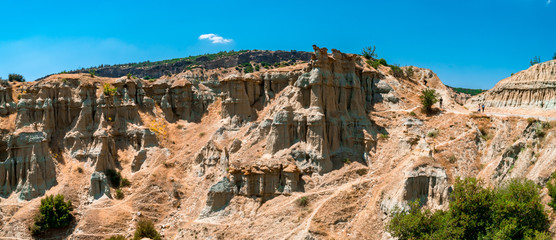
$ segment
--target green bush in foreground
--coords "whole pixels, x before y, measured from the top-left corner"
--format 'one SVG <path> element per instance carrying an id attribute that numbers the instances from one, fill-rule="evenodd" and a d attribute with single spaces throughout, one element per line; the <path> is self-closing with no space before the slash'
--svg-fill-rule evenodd
<path id="1" fill-rule="evenodd" d="M 133 240 L 139 240 L 143 238 L 149 238 L 155 240 L 160 240 L 161 238 L 160 234 L 157 232 L 151 220 L 143 219 L 142 219 L 138 221 L 136 226 L 136 230 L 134 234 Z"/>
<path id="2" fill-rule="evenodd" d="M 73 218 L 71 212 L 73 209 L 71 201 L 64 201 L 64 195 L 57 195 L 55 196 L 51 195 L 41 199 L 41 204 L 39 208 L 39 214 L 35 217 L 35 221 L 34 225 L 30 228 L 32 235 L 38 235 L 52 228 L 62 228 L 68 226 L 71 222 Z"/>
<path id="3" fill-rule="evenodd" d="M 122 176 L 121 178 L 121 173 L 113 169 L 107 169 L 105 172 L 106 175 L 111 185 L 116 188 L 119 188 L 121 184 Z"/>
<path id="4" fill-rule="evenodd" d="M 112 236 L 109 238 L 107 239 L 110 240 L 126 240 L 126 238 L 122 235 L 116 235 Z"/>
<path id="5" fill-rule="evenodd" d="M 432 112 L 432 107 L 437 101 L 438 103 L 438 95 L 434 89 L 430 89 L 429 88 L 422 90 L 420 98 L 421 100 L 422 107 L 425 112 L 430 113 Z"/>
<path id="6" fill-rule="evenodd" d="M 19 74 L 9 74 L 8 79 L 8 80 L 12 82 L 15 81 L 20 82 L 24 82 L 25 80 L 23 76 Z"/>
<path id="7" fill-rule="evenodd" d="M 408 211 L 394 210 L 392 219 L 387 226 L 387 230 L 395 237 L 401 239 L 551 239 L 548 233 L 549 221 L 540 200 L 539 189 L 531 180 L 512 180 L 504 186 L 492 189 L 482 187 L 482 183 L 473 178 L 468 178 L 463 180 L 458 179 L 455 184 L 448 210 L 444 211 L 440 210 L 433 213 L 429 210 L 420 209 L 419 201 L 411 203 Z"/>

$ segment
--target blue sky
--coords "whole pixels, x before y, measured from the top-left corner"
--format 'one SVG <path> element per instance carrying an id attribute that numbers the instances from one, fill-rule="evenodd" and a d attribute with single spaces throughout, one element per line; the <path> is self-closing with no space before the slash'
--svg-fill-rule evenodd
<path id="1" fill-rule="evenodd" d="M 302 50 L 311 51 L 313 43 L 323 47 L 339 49 L 344 52 L 357 53 L 365 46 L 375 45 L 379 56 L 391 63 L 429 68 L 436 72 L 444 83 L 454 86 L 474 88 L 490 88 L 500 80 L 529 66 L 529 60 L 538 55 L 544 61 L 551 59 L 556 49 L 556 3 L 549 0 L 521 0 L 415 1 L 403 0 L 381 1 L 245 1 L 91 1 L 28 1 L 2 0 L 0 6 L 0 76 L 6 78 L 9 73 L 21 73 L 30 81 L 48 74 L 83 67 L 150 60 L 152 61 L 236 49 Z"/>

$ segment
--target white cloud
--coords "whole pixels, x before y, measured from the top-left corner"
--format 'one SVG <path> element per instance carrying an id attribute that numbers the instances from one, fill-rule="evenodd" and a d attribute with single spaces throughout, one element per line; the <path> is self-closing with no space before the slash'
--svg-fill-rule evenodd
<path id="1" fill-rule="evenodd" d="M 547 5 L 551 3 L 551 0 L 548 0 L 546 4 L 547 4 Z"/>
<path id="2" fill-rule="evenodd" d="M 198 39 L 200 40 L 207 39 L 210 41 L 214 44 L 218 44 L 229 43 L 233 41 L 232 39 L 226 39 L 216 34 L 211 33 L 209 34 L 204 34 L 200 35 Z"/>

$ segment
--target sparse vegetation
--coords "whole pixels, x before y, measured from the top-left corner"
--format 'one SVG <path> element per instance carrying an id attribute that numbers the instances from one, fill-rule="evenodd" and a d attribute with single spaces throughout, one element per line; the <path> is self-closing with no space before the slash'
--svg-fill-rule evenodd
<path id="1" fill-rule="evenodd" d="M 116 189 L 115 194 L 115 198 L 119 200 L 123 199 L 124 198 L 124 194 L 122 190 L 120 189 Z"/>
<path id="2" fill-rule="evenodd" d="M 113 236 L 112 236 L 106 240 L 126 240 L 126 238 L 122 235 L 115 235 Z"/>
<path id="3" fill-rule="evenodd" d="M 404 77 L 404 72 L 399 66 L 394 64 L 395 65 L 390 65 L 391 71 L 390 69 L 390 74 L 397 78 L 401 78 Z"/>
<path id="4" fill-rule="evenodd" d="M 149 128 L 151 131 L 155 133 L 160 140 L 166 139 L 168 135 L 168 132 L 166 126 L 167 126 L 164 122 L 163 120 L 157 119 L 156 120 L 152 120 L 152 121 Z"/>
<path id="5" fill-rule="evenodd" d="M 554 60 L 556 60 L 556 54 L 555 52 L 552 58 Z"/>
<path id="6" fill-rule="evenodd" d="M 385 59 L 381 58 L 382 59 L 372 60 L 372 59 L 367 61 L 367 65 L 368 64 L 373 67 L 373 68 L 378 69 L 378 68 L 380 65 L 387 66 L 388 66 L 388 65 Z"/>
<path id="7" fill-rule="evenodd" d="M 132 79 L 132 77 L 133 77 L 131 73 L 128 73 L 127 75 L 127 79 Z"/>
<path id="8" fill-rule="evenodd" d="M 372 59 L 377 57 L 377 54 L 375 53 L 376 47 L 374 46 L 369 46 L 364 48 L 363 48 L 361 52 L 361 55 L 368 59 Z"/>
<path id="9" fill-rule="evenodd" d="M 427 113 L 431 113 L 432 111 L 432 106 L 436 103 L 438 102 L 438 95 L 434 89 L 427 88 L 427 89 L 422 90 L 421 95 L 420 97 L 423 111 L 424 111 Z"/>
<path id="10" fill-rule="evenodd" d="M 93 69 L 89 70 L 90 77 L 93 78 L 95 77 L 96 73 L 97 72 Z"/>
<path id="11" fill-rule="evenodd" d="M 22 75 L 13 73 L 14 74 L 9 74 L 8 77 L 8 81 L 12 82 L 16 81 L 14 82 L 25 82 L 25 80 L 23 76 Z"/>
<path id="12" fill-rule="evenodd" d="M 41 200 L 41 204 L 39 208 L 39 212 L 35 219 L 34 225 L 30 227 L 32 235 L 36 236 L 41 234 L 52 228 L 62 228 L 68 226 L 71 222 L 73 218 L 71 211 L 73 211 L 73 207 L 71 201 L 69 200 L 66 202 L 63 195 L 59 194 L 55 196 L 51 195 L 47 196 Z"/>
<path id="13" fill-rule="evenodd" d="M 204 132 L 200 132 L 199 135 L 199 137 L 203 137 L 207 134 Z"/>
<path id="14" fill-rule="evenodd" d="M 473 178 L 469 178 L 462 180 L 456 180 L 448 211 L 439 210 L 433 213 L 427 209 L 421 209 L 419 201 L 412 202 L 408 211 L 404 211 L 397 209 L 393 212 L 392 218 L 387 227 L 392 236 L 401 239 L 531 239 L 538 239 L 548 236 L 549 220 L 540 199 L 539 190 L 535 183 L 529 180 L 512 180 L 507 184 L 494 189 L 484 188 L 481 182 Z"/>
<path id="15" fill-rule="evenodd" d="M 537 64 L 541 62 L 541 61 L 539 56 L 535 56 L 534 58 L 530 60 L 530 65 L 532 66 Z"/>
<path id="16" fill-rule="evenodd" d="M 304 196 L 302 197 L 300 197 L 297 201 L 298 206 L 302 207 L 306 207 L 308 204 L 308 198 Z"/>
<path id="17" fill-rule="evenodd" d="M 411 115 L 409 116 L 416 117 L 416 113 L 412 111 L 408 114 Z"/>
<path id="18" fill-rule="evenodd" d="M 388 133 L 380 133 L 379 136 L 379 138 L 385 140 L 383 139 L 388 139 L 389 137 Z"/>
<path id="19" fill-rule="evenodd" d="M 106 84 L 103 84 L 103 92 L 105 96 L 114 96 L 117 92 L 117 88 L 113 87 L 108 83 L 104 83 Z"/>
<path id="20" fill-rule="evenodd" d="M 456 159 L 455 155 L 451 155 L 449 156 L 448 157 L 448 161 L 451 163 L 455 163 L 457 161 L 457 157 Z"/>
<path id="21" fill-rule="evenodd" d="M 120 187 L 127 187 L 131 186 L 131 182 L 126 178 L 122 178 L 120 183 Z"/>
<path id="22" fill-rule="evenodd" d="M 161 238 L 160 234 L 156 230 L 152 221 L 147 219 L 141 219 L 137 222 L 136 227 L 136 229 L 134 235 L 133 240 L 139 240 L 145 238 L 149 238 L 153 240 L 160 240 Z"/>
<path id="23" fill-rule="evenodd" d="M 439 131 L 436 129 L 429 131 L 427 134 L 428 137 L 432 138 L 436 138 L 438 135 Z"/>
<path id="24" fill-rule="evenodd" d="M 344 158 L 346 159 L 343 159 L 343 162 L 346 164 L 350 164 L 351 162 L 352 161 L 348 158 Z"/>

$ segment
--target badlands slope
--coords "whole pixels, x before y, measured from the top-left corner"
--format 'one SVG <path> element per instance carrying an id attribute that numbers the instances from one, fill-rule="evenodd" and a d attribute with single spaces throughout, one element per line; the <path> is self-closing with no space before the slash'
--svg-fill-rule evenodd
<path id="1" fill-rule="evenodd" d="M 408 202 L 419 198 L 428 208 L 439 209 L 447 207 L 451 185 L 457 177 L 479 177 L 492 186 L 511 178 L 526 177 L 543 186 L 556 168 L 556 131 L 542 123 L 518 116 L 493 116 L 468 112 L 456 93 L 444 85 L 431 70 L 413 67 L 414 75 L 395 78 L 386 65 L 375 69 L 367 65 L 362 57 L 316 47 L 309 63 L 297 61 L 295 65 L 243 74 L 232 67 L 209 69 L 197 68 L 151 81 L 133 78 L 92 77 L 87 74 L 63 74 L 28 83 L 3 83 L 0 88 L 0 219 L 0 236 L 11 239 L 30 239 L 28 228 L 44 194 L 62 194 L 73 201 L 75 221 L 69 228 L 54 231 L 44 238 L 103 239 L 116 234 L 131 237 L 139 218 L 150 218 L 165 239 L 390 239 L 384 228 L 390 211 L 396 206 L 406 207 Z M 427 87 L 436 89 L 444 100 L 444 108 L 431 116 L 419 111 L 419 92 Z M 131 186 L 122 188 L 125 198 L 117 200 L 103 172 L 115 168 L 131 181 Z M 115 94 L 105 94 L 102 87 L 107 83 L 117 89 Z M 543 188 L 543 202 L 549 200 Z M 306 205 L 298 204 L 301 198 L 306 199 Z"/>

